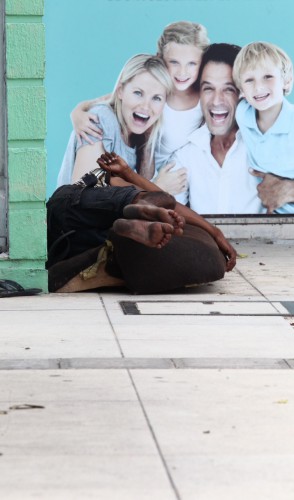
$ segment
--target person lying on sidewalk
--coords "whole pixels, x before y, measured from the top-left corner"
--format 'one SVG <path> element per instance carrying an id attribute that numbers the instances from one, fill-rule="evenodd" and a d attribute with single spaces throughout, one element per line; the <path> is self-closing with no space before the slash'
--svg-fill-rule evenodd
<path id="1" fill-rule="evenodd" d="M 111 175 L 111 185 L 122 186 L 127 185 L 134 185 L 141 189 L 151 192 L 158 193 L 160 192 L 160 188 L 131 169 L 127 163 L 120 156 L 113 152 L 103 154 L 96 160 L 100 167 Z M 186 223 L 202 228 L 214 239 L 227 260 L 226 270 L 230 271 L 236 266 L 236 251 L 226 239 L 221 230 L 211 224 L 204 218 L 188 207 L 175 201 L 174 207 L 177 213 L 185 218 Z"/>
<path id="2" fill-rule="evenodd" d="M 184 217 L 178 215 L 174 209 L 175 203 L 174 197 L 162 191 L 150 192 L 139 190 L 132 186 L 119 187 L 102 184 L 95 174 L 100 172 L 91 171 L 74 184 L 62 186 L 56 190 L 47 202 L 48 252 L 48 267 L 63 259 L 72 257 L 81 253 L 90 248 L 94 248 L 104 243 L 111 228 L 119 235 L 130 238 L 142 244 L 159 249 L 168 243 L 173 234 L 181 236 L 185 222 Z"/>
<path id="3" fill-rule="evenodd" d="M 84 176 L 74 184 L 58 188 L 47 203 L 48 217 L 48 260 L 49 290 L 63 292 L 77 291 L 123 283 L 134 293 L 158 293 L 176 289 L 189 285 L 214 281 L 222 278 L 227 269 L 225 255 L 230 252 L 230 269 L 235 266 L 236 253 L 219 230 L 195 214 L 191 217 L 187 207 L 178 206 L 188 214 L 193 225 L 184 225 L 184 215 L 178 213 L 174 197 L 160 190 L 151 192 L 143 191 L 117 177 L 110 177 L 110 183 L 125 184 L 120 186 L 109 186 L 101 176 L 101 168 Z M 94 266 L 97 271 L 96 276 L 84 271 Z M 114 160 L 122 160 L 114 154 L 110 157 L 114 168 Z M 98 265 L 101 260 L 101 252 L 105 254 L 102 266 Z M 81 278 L 81 273 L 86 277 L 86 281 Z"/>

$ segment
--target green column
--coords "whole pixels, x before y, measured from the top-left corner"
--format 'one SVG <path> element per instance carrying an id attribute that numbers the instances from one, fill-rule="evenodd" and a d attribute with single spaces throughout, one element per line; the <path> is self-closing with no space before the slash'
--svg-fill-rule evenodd
<path id="1" fill-rule="evenodd" d="M 0 259 L 0 278 L 14 279 L 25 287 L 39 287 L 47 292 L 47 273 L 45 269 L 46 253 L 46 211 L 45 207 L 46 189 L 46 152 L 45 147 L 46 125 L 46 100 L 44 83 L 45 73 L 45 28 L 42 22 L 44 11 L 44 0 L 6 0 L 6 35 L 8 146 L 8 256 Z"/>

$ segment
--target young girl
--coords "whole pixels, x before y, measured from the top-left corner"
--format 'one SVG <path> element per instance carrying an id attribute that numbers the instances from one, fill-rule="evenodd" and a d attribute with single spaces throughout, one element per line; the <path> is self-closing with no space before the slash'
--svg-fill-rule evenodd
<path id="1" fill-rule="evenodd" d="M 206 30 L 202 25 L 183 21 L 170 24 L 164 30 L 158 41 L 158 55 L 164 60 L 173 83 L 172 92 L 168 95 L 163 114 L 163 123 L 160 140 L 157 142 L 155 159 L 156 173 L 153 180 L 158 186 L 172 194 L 176 194 L 184 190 L 186 186 L 186 174 L 185 167 L 172 172 L 173 163 L 161 167 L 167 163 L 174 151 L 186 143 L 189 135 L 192 131 L 199 127 L 202 121 L 202 114 L 199 102 L 199 91 L 197 83 L 198 74 L 203 52 L 209 45 Z M 74 109 L 71 115 L 74 128 L 78 138 L 91 142 L 87 134 L 97 138 L 102 135 L 95 115 L 87 110 L 103 98 L 98 99 L 81 103 Z M 151 179 L 153 175 L 142 173 L 146 177 Z"/>

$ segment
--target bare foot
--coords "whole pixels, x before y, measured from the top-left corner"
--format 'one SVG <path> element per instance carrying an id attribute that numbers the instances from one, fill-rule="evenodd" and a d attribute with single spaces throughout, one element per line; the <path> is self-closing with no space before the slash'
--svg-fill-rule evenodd
<path id="1" fill-rule="evenodd" d="M 141 219 L 151 221 L 157 221 L 170 224 L 174 227 L 174 234 L 180 236 L 183 234 L 183 228 L 185 224 L 185 219 L 181 216 L 175 211 L 171 209 L 167 209 L 153 205 L 136 203 L 137 204 L 131 204 L 126 206 L 123 211 L 124 215 L 127 219 Z"/>
<path id="2" fill-rule="evenodd" d="M 154 222 L 139 220 L 118 219 L 113 223 L 113 228 L 116 233 L 120 235 L 134 240 L 147 246 L 160 249 L 168 243 L 175 231 L 174 227 L 171 224 L 163 222 Z"/>

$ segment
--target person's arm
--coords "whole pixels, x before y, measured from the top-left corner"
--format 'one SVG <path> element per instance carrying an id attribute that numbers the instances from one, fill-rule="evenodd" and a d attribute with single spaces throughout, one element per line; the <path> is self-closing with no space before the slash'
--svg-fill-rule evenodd
<path id="1" fill-rule="evenodd" d="M 70 115 L 72 123 L 79 144 L 82 138 L 91 145 L 93 142 L 88 135 L 91 135 L 99 139 L 102 139 L 103 132 L 99 127 L 99 121 L 96 115 L 90 112 L 89 113 L 89 109 L 99 103 L 106 101 L 110 98 L 110 94 L 96 98 L 92 100 L 83 101 L 78 104 L 72 111 Z"/>
<path id="2" fill-rule="evenodd" d="M 160 169 L 157 175 L 153 180 L 154 184 L 155 184 L 163 190 L 173 195 L 177 195 L 187 189 L 187 170 L 184 166 L 176 170 L 171 170 L 175 167 L 175 162 L 171 162 L 160 168 Z"/>
<path id="3" fill-rule="evenodd" d="M 178 214 L 184 216 L 187 223 L 202 228 L 212 236 L 221 250 L 227 258 L 227 271 L 231 270 L 235 267 L 237 254 L 235 250 L 232 246 L 226 239 L 221 230 L 211 224 L 201 216 L 186 206 L 176 202 L 175 210 L 176 210 Z M 104 153 L 96 162 L 105 170 L 124 179 L 127 182 L 147 191 L 162 191 L 157 185 L 142 177 L 130 168 L 126 162 L 120 157 L 114 153 Z"/>
<path id="4" fill-rule="evenodd" d="M 93 169 L 97 168 L 97 156 L 101 155 L 105 152 L 102 141 L 98 141 L 93 144 L 88 144 L 81 147 L 77 150 L 74 166 L 72 177 L 72 183 L 77 181 L 85 174 Z"/>
<path id="5" fill-rule="evenodd" d="M 267 214 L 271 214 L 277 209 L 288 203 L 294 203 L 294 180 L 282 178 L 268 173 L 263 173 L 256 170 L 250 169 L 250 174 L 263 180 L 257 186 L 258 195 L 261 200 L 263 205 L 267 208 Z M 293 214 L 294 212 L 294 204 L 293 206 Z"/>

